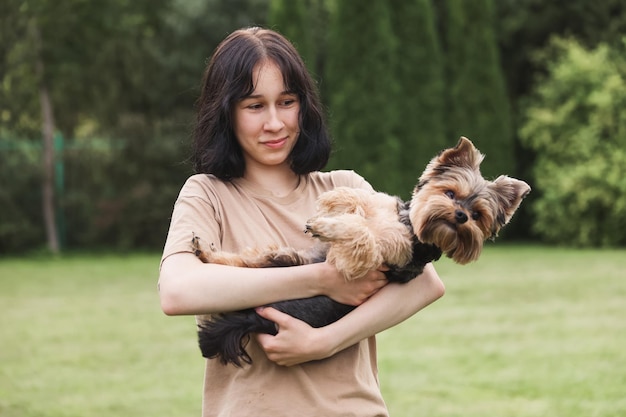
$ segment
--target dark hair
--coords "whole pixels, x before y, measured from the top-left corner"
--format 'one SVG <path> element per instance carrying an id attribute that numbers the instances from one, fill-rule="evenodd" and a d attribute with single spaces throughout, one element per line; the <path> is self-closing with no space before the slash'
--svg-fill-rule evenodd
<path id="1" fill-rule="evenodd" d="M 201 94 L 196 104 L 197 110 L 197 122 L 193 132 L 193 160 L 196 173 L 212 174 L 223 180 L 242 177 L 246 168 L 242 150 L 235 136 L 232 123 L 232 113 L 235 104 L 253 92 L 253 70 L 256 65 L 264 60 L 270 60 L 278 66 L 283 76 L 286 90 L 297 95 L 300 101 L 299 124 L 299 137 L 289 157 L 292 170 L 297 174 L 306 174 L 323 168 L 328 161 L 331 150 L 331 143 L 317 89 L 299 54 L 288 40 L 275 31 L 254 27 L 235 31 L 222 41 L 215 50 L 207 66 L 204 76 Z"/>

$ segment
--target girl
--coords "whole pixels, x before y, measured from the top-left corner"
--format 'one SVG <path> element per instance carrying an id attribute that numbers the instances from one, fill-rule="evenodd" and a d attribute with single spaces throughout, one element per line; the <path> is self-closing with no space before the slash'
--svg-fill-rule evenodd
<path id="1" fill-rule="evenodd" d="M 443 295 L 444 286 L 431 265 L 418 277 L 405 285 L 387 284 L 383 265 L 363 279 L 346 282 L 332 265 L 322 263 L 283 268 L 241 268 L 200 262 L 192 252 L 190 242 L 194 234 L 205 245 L 232 252 L 275 244 L 303 249 L 313 245 L 313 238 L 303 232 L 303 226 L 314 213 L 316 197 L 338 186 L 373 189 L 364 179 L 351 171 L 320 172 L 329 158 L 330 142 L 316 88 L 295 48 L 284 37 L 273 31 L 257 27 L 235 31 L 217 47 L 205 71 L 194 136 L 194 158 L 196 173 L 184 185 L 175 204 L 162 259 L 159 283 L 162 310 L 169 315 L 205 315 L 259 306 L 276 301 L 324 294 L 342 303 L 360 306 L 339 321 L 323 328 L 312 328 L 305 323 L 271 308 L 258 309 L 259 314 L 277 324 L 278 335 L 255 335 L 245 347 L 254 363 L 240 368 L 213 360 L 206 360 L 202 416 L 272 416 L 348 416 L 371 417 L 388 415 L 378 384 L 375 334 L 401 322 Z"/>

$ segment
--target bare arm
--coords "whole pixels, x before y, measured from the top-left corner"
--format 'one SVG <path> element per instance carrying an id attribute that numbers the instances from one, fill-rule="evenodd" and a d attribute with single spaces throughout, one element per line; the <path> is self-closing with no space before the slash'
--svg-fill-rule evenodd
<path id="1" fill-rule="evenodd" d="M 406 284 L 390 284 L 381 289 L 366 302 L 338 321 L 325 327 L 314 329 L 303 322 L 270 308 L 259 311 L 261 315 L 277 323 L 280 331 L 276 336 L 266 335 L 257 335 L 258 339 L 270 359 L 281 365 L 289 366 L 304 362 L 328 357 L 364 339 L 400 323 L 443 296 L 446 289 L 432 265 L 428 265 L 423 274 Z"/>
<path id="2" fill-rule="evenodd" d="M 445 287 L 431 263 L 425 270 L 423 274 L 406 284 L 396 284 L 388 285 L 356 309 L 342 320 L 332 324 L 325 329 L 328 338 L 335 341 L 336 345 L 329 356 L 364 339 L 396 325 L 402 322 L 443 296 L 445 292 Z"/>
<path id="3" fill-rule="evenodd" d="M 191 253 L 179 253 L 168 257 L 163 262 L 159 279 L 159 291 L 162 310 L 169 315 L 183 315 L 206 314 L 231 311 L 259 306 L 272 302 L 289 299 L 310 297 L 323 294 L 345 304 L 358 305 L 386 284 L 385 280 L 375 276 L 365 280 L 346 282 L 336 269 L 325 262 L 321 263 L 281 268 L 245 268 L 203 263 Z"/>

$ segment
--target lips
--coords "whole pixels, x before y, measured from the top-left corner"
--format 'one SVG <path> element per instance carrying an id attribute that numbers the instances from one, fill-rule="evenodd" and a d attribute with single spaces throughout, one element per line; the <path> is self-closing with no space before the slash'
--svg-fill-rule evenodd
<path id="1" fill-rule="evenodd" d="M 264 145 L 271 148 L 279 148 L 283 146 L 287 141 L 287 137 L 284 138 L 273 140 L 263 142 L 263 146 Z"/>

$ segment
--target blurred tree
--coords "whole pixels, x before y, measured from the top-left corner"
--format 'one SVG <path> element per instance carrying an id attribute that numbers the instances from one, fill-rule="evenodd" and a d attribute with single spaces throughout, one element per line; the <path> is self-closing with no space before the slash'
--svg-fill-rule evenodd
<path id="1" fill-rule="evenodd" d="M 195 98 L 206 60 L 216 45 L 229 32 L 239 27 L 265 23 L 268 0 L 234 0 L 227 2 L 216 0 L 152 0 L 93 2 L 78 0 L 7 0 L 0 3 L 0 133 L 4 136 L 40 141 L 43 115 L 47 114 L 51 130 L 61 131 L 67 139 L 78 138 L 83 145 L 94 140 L 96 134 L 128 139 L 116 145 L 115 164 L 109 165 L 94 157 L 88 169 L 106 173 L 100 194 L 90 192 L 83 180 L 91 177 L 71 163 L 66 167 L 67 195 L 53 206 L 63 206 L 72 212 L 81 211 L 93 224 L 100 215 L 116 220 L 107 230 L 118 232 L 107 236 L 69 229 L 68 242 L 85 242 L 71 233 L 93 236 L 86 241 L 114 244 L 127 243 L 159 247 L 165 232 L 171 204 L 188 170 L 180 164 L 182 160 L 180 142 L 187 137 Z M 49 106 L 44 114 L 39 99 L 37 85 L 46 86 Z M 0 158 L 17 158 L 17 153 L 4 151 Z M 26 193 L 24 189 L 10 187 L 11 193 Z M 99 200 L 114 201 L 116 204 L 98 204 Z M 42 242 L 28 242 L 29 247 L 38 247 Z M 160 228 L 148 223 L 158 218 Z M 14 227 L 7 227 L 15 235 L 21 232 Z M 15 201 L 23 201 L 10 194 L 6 198 Z M 48 160 L 62 157 L 48 154 Z M 40 216 L 28 216 L 38 221 Z M 4 229 L 4 216 L 0 228 Z M 140 195 L 153 197 L 141 199 Z"/>
<path id="2" fill-rule="evenodd" d="M 496 24 L 502 63 L 511 100 L 512 123 L 514 127 L 515 137 L 517 172 L 520 177 L 532 181 L 536 153 L 519 140 L 519 128 L 522 122 L 522 103 L 525 97 L 533 91 L 537 73 L 546 73 L 546 61 L 537 58 L 552 37 L 562 35 L 578 39 L 581 44 L 593 48 L 600 42 L 615 45 L 621 43 L 621 38 L 626 31 L 626 3 L 622 0 L 608 0 L 595 2 L 586 0 L 572 0 L 565 2 L 554 2 L 539 0 L 496 0 Z M 523 205 L 520 210 L 525 214 L 517 217 L 517 221 L 508 229 L 506 233 L 516 232 L 516 236 L 535 238 L 530 233 L 533 216 L 529 209 L 538 194 L 534 192 L 529 196 L 528 203 Z"/>
<path id="3" fill-rule="evenodd" d="M 313 45 L 314 28 L 312 24 L 312 12 L 313 6 L 311 1 L 275 0 L 270 0 L 269 14 L 268 23 L 271 28 L 277 30 L 290 40 L 295 46 L 307 65 L 310 71 L 316 69 L 316 52 Z"/>
<path id="4" fill-rule="evenodd" d="M 52 252 L 59 252 L 59 240 L 56 224 L 56 211 L 53 136 L 57 126 L 60 130 L 73 133 L 81 116 L 93 111 L 104 119 L 118 113 L 109 108 L 103 112 L 103 105 L 111 102 L 107 95 L 116 94 L 116 87 L 132 92 L 137 78 L 143 76 L 141 72 L 143 60 L 136 58 L 133 41 L 151 34 L 150 30 L 156 22 L 156 11 L 160 11 L 165 2 L 151 2 L 152 8 L 144 12 L 141 2 L 128 3 L 124 1 L 102 3 L 98 2 L 33 0 L 28 2 L 10 3 L 7 11 L 15 21 L 14 25 L 21 35 L 12 47 L 5 44 L 0 48 L 5 53 L 3 61 L 7 62 L 9 86 L 2 89 L 11 91 L 12 87 L 18 87 L 18 93 L 27 101 L 34 101 L 36 96 L 30 92 L 33 84 L 38 86 L 43 147 L 42 203 L 48 247 Z M 9 124 L 19 125 L 21 114 L 16 114 L 10 106 L 3 110 L 3 116 Z M 21 72 L 11 72 L 11 62 L 33 69 Z M 127 63 L 120 57 L 128 57 L 133 67 L 118 71 L 118 63 Z M 33 113 L 28 120 L 38 120 Z M 135 26 L 141 26 L 141 31 L 136 30 Z M 134 40 L 127 35 L 136 35 Z M 137 101 L 143 102 L 140 94 Z"/>
<path id="5" fill-rule="evenodd" d="M 496 24 L 503 65 L 507 79 L 508 87 L 514 101 L 530 92 L 537 72 L 545 70 L 543 62 L 532 58 L 536 51 L 543 49 L 553 36 L 564 36 L 576 38 L 582 45 L 593 48 L 600 42 L 614 45 L 621 43 L 621 38 L 626 32 L 626 2 L 619 0 L 592 1 L 586 0 L 570 0 L 566 2 L 552 2 L 541 0 L 496 0 Z"/>
<path id="6" fill-rule="evenodd" d="M 144 108 L 151 89 L 144 89 L 144 80 L 150 82 L 154 60 L 147 54 L 146 42 L 153 37 L 159 25 L 159 13 L 166 11 L 167 0 L 126 2 L 121 0 L 106 2 L 87 2 L 76 0 L 65 0 L 61 2 L 42 0 L 12 2 L 11 16 L 18 34 L 9 46 L 2 42 L 7 51 L 3 57 L 7 70 L 4 76 L 12 87 L 3 91 L 3 101 L 19 96 L 25 101 L 35 101 L 31 86 L 42 83 L 48 86 L 54 116 L 59 130 L 71 137 L 82 119 L 95 117 L 104 125 L 116 119 L 121 112 Z M 32 137 L 39 131 L 33 124 L 27 125 L 21 124 L 23 115 L 15 111 L 15 107 L 6 103 L 7 112 L 5 116 L 8 128 Z M 43 65 L 44 73 L 34 71 L 37 61 Z M 25 29 L 36 28 L 37 36 Z M 32 113 L 27 120 L 39 120 Z M 19 71 L 21 65 L 26 71 Z"/>
<path id="7" fill-rule="evenodd" d="M 36 88 L 37 82 L 32 43 L 26 40 L 31 37 L 28 28 L 28 21 L 21 10 L 22 0 L 7 0 L 0 2 L 0 116 L 0 128 L 3 132 L 34 133 L 34 136 L 39 137 L 41 130 L 41 111 Z"/>
<path id="8" fill-rule="evenodd" d="M 394 73 L 397 43 L 391 26 L 389 3 L 384 0 L 375 0 L 364 4 L 357 0 L 346 0 L 337 3 L 332 18 L 325 75 L 330 106 L 332 131 L 336 141 L 336 152 L 330 164 L 333 168 L 353 169 L 366 178 L 378 190 L 396 194 L 407 193 L 399 179 L 399 170 L 391 169 L 398 163 L 401 146 L 394 134 L 397 121 L 396 99 L 399 93 L 397 81 Z"/>
<path id="9" fill-rule="evenodd" d="M 38 22 L 34 18 L 30 23 L 34 49 L 34 54 L 36 73 L 39 83 L 39 98 L 41 110 L 42 124 L 41 130 L 43 139 L 42 190 L 42 207 L 48 247 L 51 252 L 56 254 L 60 251 L 61 247 L 60 235 L 58 230 L 57 219 L 55 191 L 55 148 L 54 143 L 55 123 L 52 104 L 50 94 L 49 80 L 47 76 L 42 49 L 42 42 Z"/>
<path id="10" fill-rule="evenodd" d="M 399 94 L 393 101 L 398 121 L 394 130 L 401 150 L 398 162 L 393 169 L 399 171 L 401 186 L 404 195 L 411 191 L 423 169 L 432 157 L 446 147 L 454 145 L 458 138 L 446 137 L 446 128 L 444 124 L 445 91 L 444 86 L 444 66 L 435 22 L 434 11 L 430 0 L 416 0 L 409 2 L 402 0 L 391 0 L 390 5 L 393 31 L 398 42 L 397 63 L 394 73 L 400 88 Z"/>
<path id="11" fill-rule="evenodd" d="M 621 46 L 611 48 L 602 43 L 590 52 L 574 40 L 556 40 L 547 55 L 547 75 L 539 79 L 535 93 L 528 99 L 520 135 L 526 145 L 535 151 L 537 156 L 534 170 L 536 187 L 539 195 L 532 207 L 536 218 L 534 230 L 547 241 L 562 244 L 584 246 L 626 246 L 626 112 L 626 37 Z"/>
<path id="12" fill-rule="evenodd" d="M 88 136 L 96 132 L 122 133 L 130 115 L 132 124 L 144 119 L 142 129 L 149 137 L 172 121 L 179 130 L 182 111 L 187 122 L 207 58 L 219 41 L 234 29 L 255 24 L 265 25 L 268 0 L 233 0 L 226 2 L 215 0 L 151 0 L 92 2 L 77 0 L 6 0 L 0 7 L 2 24 L 0 43 L 0 74 L 0 98 L 4 128 L 20 136 L 39 137 L 40 112 L 31 86 L 36 85 L 35 60 L 33 38 L 28 32 L 29 22 L 36 21 L 42 40 L 42 54 L 58 129 L 67 137 Z"/>
<path id="13" fill-rule="evenodd" d="M 494 11 L 493 0 L 448 0 L 438 4 L 441 21 L 448 86 L 447 116 L 448 136 L 455 137 L 463 135 L 469 137 L 487 157 L 482 165 L 483 173 L 488 176 L 514 173 L 515 167 L 513 134 L 511 124 L 510 105 L 499 57 L 494 25 Z"/>
<path id="14" fill-rule="evenodd" d="M 0 217 L 0 254 L 22 251 L 41 247 L 46 241 L 41 203 L 41 152 L 27 142 L 5 137 L 0 134 L 0 206 L 2 210 Z"/>

